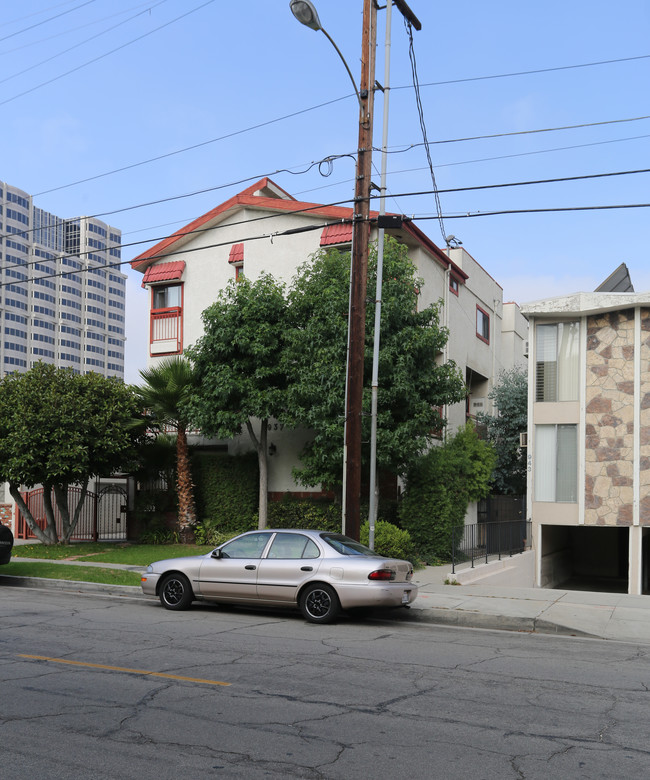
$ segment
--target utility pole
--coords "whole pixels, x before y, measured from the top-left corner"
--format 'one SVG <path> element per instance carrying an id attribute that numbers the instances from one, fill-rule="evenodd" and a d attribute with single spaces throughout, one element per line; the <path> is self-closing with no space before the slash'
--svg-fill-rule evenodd
<path id="1" fill-rule="evenodd" d="M 377 26 L 377 0 L 364 0 L 361 62 L 359 138 L 356 174 L 353 224 L 347 388 L 345 441 L 344 508 L 344 534 L 358 540 L 360 535 L 361 450 L 365 333 L 368 257 L 370 226 L 369 220 L 371 187 L 376 42 Z M 405 0 L 393 0 L 394 4 L 409 23 L 420 31 L 422 25 Z M 376 513 L 376 497 L 371 494 L 371 502 Z M 384 136 L 387 128 L 387 110 L 384 120 Z M 379 339 L 379 328 L 375 327 L 375 339 Z M 371 526 L 374 532 L 374 518 L 370 517 Z M 372 479 L 376 480 L 373 462 Z M 375 486 L 371 484 L 370 489 L 373 495 Z"/>
<path id="2" fill-rule="evenodd" d="M 348 371 L 345 446 L 346 450 L 345 481 L 345 534 L 357 540 L 360 535 L 360 521 L 362 422 L 365 332 L 368 258 L 370 225 L 369 220 L 371 185 L 377 10 L 375 0 L 364 0 L 361 61 L 359 133 L 354 202 L 352 247 Z"/>

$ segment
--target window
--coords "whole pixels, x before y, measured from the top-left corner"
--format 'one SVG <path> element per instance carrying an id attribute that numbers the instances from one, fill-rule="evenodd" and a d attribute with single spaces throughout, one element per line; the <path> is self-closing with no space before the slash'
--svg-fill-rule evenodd
<path id="1" fill-rule="evenodd" d="M 451 275 L 449 277 L 449 290 L 458 297 L 459 294 L 459 283 L 458 279 Z"/>
<path id="2" fill-rule="evenodd" d="M 490 332 L 490 315 L 477 305 L 476 310 L 476 334 L 478 338 L 489 344 Z"/>
<path id="3" fill-rule="evenodd" d="M 248 534 L 224 545 L 221 549 L 221 554 L 223 558 L 235 558 L 239 559 L 256 558 L 260 558 L 271 536 L 271 532 L 260 532 Z"/>
<path id="4" fill-rule="evenodd" d="M 320 556 L 320 551 L 315 543 L 307 537 L 301 534 L 287 533 L 285 534 L 278 534 L 275 538 L 268 553 L 267 557 L 271 559 L 291 559 L 316 558 Z"/>
<path id="5" fill-rule="evenodd" d="M 153 287 L 153 303 L 152 308 L 156 310 L 181 306 L 181 285 L 170 285 L 168 286 Z"/>
<path id="6" fill-rule="evenodd" d="M 567 322 L 566 323 L 540 324 L 536 326 L 536 401 L 567 401 L 578 400 L 579 370 L 579 322 Z"/>
<path id="7" fill-rule="evenodd" d="M 577 425 L 535 425 L 535 459 L 534 463 L 535 501 L 575 503 L 577 498 Z"/>
<path id="8" fill-rule="evenodd" d="M 182 311 L 183 285 L 177 284 L 173 285 L 158 285 L 152 287 L 152 304 L 150 318 L 150 354 L 179 354 L 182 350 Z M 109 312 L 109 319 L 117 319 L 120 315 Z"/>

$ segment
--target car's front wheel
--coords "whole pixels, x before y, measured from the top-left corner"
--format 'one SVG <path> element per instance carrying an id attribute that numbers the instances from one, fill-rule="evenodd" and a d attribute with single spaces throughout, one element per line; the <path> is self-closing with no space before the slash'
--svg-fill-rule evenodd
<path id="1" fill-rule="evenodd" d="M 190 606 L 194 598 L 194 595 L 189 581 L 184 575 L 173 573 L 165 576 L 160 584 L 159 596 L 161 603 L 166 609 L 173 610 L 185 610 Z"/>
<path id="2" fill-rule="evenodd" d="M 306 587 L 301 594 L 299 604 L 301 612 L 304 618 L 310 622 L 323 624 L 332 622 L 338 615 L 340 611 L 340 604 L 336 593 L 333 588 L 325 584 L 315 583 Z"/>

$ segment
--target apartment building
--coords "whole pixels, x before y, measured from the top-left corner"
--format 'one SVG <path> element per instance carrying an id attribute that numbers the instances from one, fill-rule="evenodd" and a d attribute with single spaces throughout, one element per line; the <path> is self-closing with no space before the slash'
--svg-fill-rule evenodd
<path id="1" fill-rule="evenodd" d="M 61 218 L 36 206 L 30 194 L 0 181 L 0 328 L 0 376 L 17 371 L 26 371 L 38 360 L 84 373 L 93 371 L 106 376 L 124 377 L 126 275 L 120 271 L 121 252 L 121 231 L 93 217 Z"/>
<path id="2" fill-rule="evenodd" d="M 350 249 L 352 238 L 352 209 L 298 201 L 266 177 L 199 217 L 131 261 L 132 267 L 143 274 L 143 284 L 150 292 L 149 312 L 150 330 L 148 363 L 152 365 L 165 356 L 180 354 L 203 334 L 201 315 L 230 280 L 242 273 L 254 281 L 263 271 L 288 284 L 301 264 L 320 248 Z M 492 409 L 488 395 L 502 370 L 524 361 L 527 325 L 516 304 L 503 304 L 502 287 L 461 247 L 441 250 L 414 222 L 389 214 L 387 233 L 405 245 L 423 283 L 420 299 L 422 307 L 443 300 L 442 323 L 451 331 L 442 360 L 454 359 L 467 381 L 468 393 L 466 401 L 443 410 L 451 431 L 480 412 Z M 274 456 L 269 465 L 269 493 L 274 494 L 297 489 L 290 473 L 309 432 L 283 430 L 278 425 L 271 431 Z M 228 450 L 233 454 L 249 448 L 247 435 L 228 442 Z M 372 213 L 371 241 L 377 239 L 376 211 Z"/>
<path id="3" fill-rule="evenodd" d="M 650 594 L 650 293 L 596 291 L 592 293 L 577 293 L 527 304 L 521 308 L 528 319 L 530 345 L 528 451 L 529 476 L 528 506 L 533 525 L 533 543 L 536 559 L 536 585 L 544 587 L 566 587 L 638 594 Z"/>

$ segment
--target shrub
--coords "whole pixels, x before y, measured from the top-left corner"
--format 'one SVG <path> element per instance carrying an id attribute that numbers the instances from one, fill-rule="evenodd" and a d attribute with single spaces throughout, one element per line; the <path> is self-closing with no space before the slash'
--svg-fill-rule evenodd
<path id="1" fill-rule="evenodd" d="M 463 525 L 468 504 L 489 494 L 490 478 L 496 459 L 493 449 L 488 443 L 479 439 L 472 425 L 468 424 L 442 446 L 435 447 L 422 457 L 408 475 L 406 489 L 400 510 L 400 515 L 404 526 L 410 533 L 419 554 L 430 564 L 436 559 L 446 561 L 451 560 L 453 543 L 453 527 Z"/>
<path id="2" fill-rule="evenodd" d="M 290 494 L 286 494 L 281 501 L 268 503 L 268 526 L 272 528 L 297 528 L 312 529 L 336 532 L 341 532 L 341 507 L 326 499 L 294 499 Z"/>
<path id="3" fill-rule="evenodd" d="M 256 454 L 250 453 L 239 456 L 197 450 L 192 453 L 192 471 L 195 484 L 195 499 L 197 516 L 203 518 L 199 525 L 203 527 L 207 521 L 211 533 L 215 531 L 232 535 L 251 528 L 258 504 L 258 470 Z"/>
<path id="4" fill-rule="evenodd" d="M 399 528 L 392 523 L 378 519 L 375 525 L 374 550 L 378 553 L 387 557 L 402 559 L 414 562 L 417 558 L 414 544 L 408 531 Z M 360 540 L 362 544 L 368 545 L 369 539 L 369 522 L 365 521 L 361 527 L 360 532 Z"/>
<path id="5" fill-rule="evenodd" d="M 253 530 L 256 526 L 253 520 L 245 527 L 224 531 L 220 528 L 219 521 L 211 518 L 207 518 L 202 520 L 194 527 L 195 541 L 197 545 L 209 545 L 216 547 L 224 543 L 234 536 L 249 530 Z"/>

